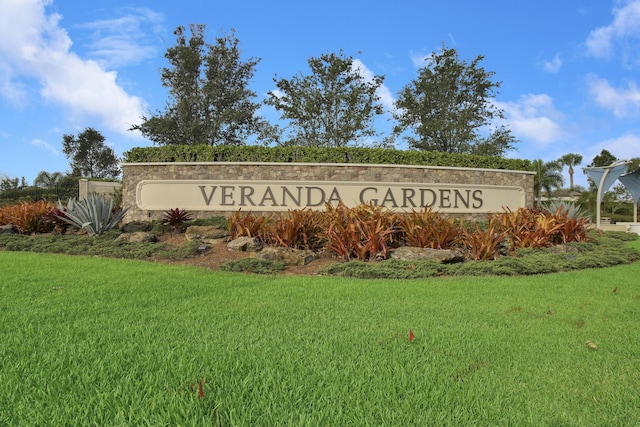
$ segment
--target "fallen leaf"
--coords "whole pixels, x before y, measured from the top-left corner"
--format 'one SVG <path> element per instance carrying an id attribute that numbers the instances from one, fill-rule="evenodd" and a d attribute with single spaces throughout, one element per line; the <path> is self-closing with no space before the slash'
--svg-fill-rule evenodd
<path id="1" fill-rule="evenodd" d="M 590 341 L 586 341 L 585 345 L 590 349 L 592 350 L 596 350 L 598 349 L 597 345 L 593 343 Z"/>
<path id="2" fill-rule="evenodd" d="M 409 337 L 408 341 L 409 341 L 410 344 L 415 338 L 415 336 L 412 330 L 410 330 Z"/>

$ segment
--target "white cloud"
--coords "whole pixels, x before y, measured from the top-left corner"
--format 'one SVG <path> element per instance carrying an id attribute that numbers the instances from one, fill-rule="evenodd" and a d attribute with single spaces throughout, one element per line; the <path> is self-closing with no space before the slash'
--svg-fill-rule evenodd
<path id="1" fill-rule="evenodd" d="M 553 59 L 552 59 L 548 61 L 543 61 L 542 65 L 544 70 L 550 73 L 555 74 L 559 71 L 562 66 L 562 61 L 559 54 L 556 54 Z"/>
<path id="2" fill-rule="evenodd" d="M 615 53 L 616 48 L 620 48 L 624 59 L 626 63 L 630 64 L 638 62 L 637 49 L 637 45 L 640 40 L 640 0 L 632 0 L 624 5 L 623 7 L 614 9 L 614 17 L 612 23 L 606 26 L 600 27 L 592 31 L 589 35 L 585 43 L 586 48 L 588 53 L 595 57 L 605 59 L 610 59 Z"/>
<path id="3" fill-rule="evenodd" d="M 34 139 L 30 142 L 33 146 L 43 148 L 50 152 L 56 156 L 59 156 L 60 154 L 56 148 L 56 147 L 40 139 Z"/>
<path id="4" fill-rule="evenodd" d="M 158 54 L 155 45 L 148 38 L 147 32 L 141 28 L 146 22 L 156 23 L 162 20 L 161 15 L 147 9 L 134 9 L 133 12 L 117 18 L 90 22 L 76 26 L 77 28 L 84 29 L 90 32 L 91 42 L 87 45 L 90 50 L 89 55 L 94 59 L 104 68 L 112 68 L 139 63 Z"/>
<path id="5" fill-rule="evenodd" d="M 530 94 L 521 96 L 517 102 L 495 102 L 496 106 L 504 111 L 507 118 L 507 124 L 516 138 L 531 141 L 538 144 L 543 147 L 554 141 L 560 140 L 564 135 L 559 122 L 563 120 L 563 115 L 554 108 L 552 98 L 546 94 Z"/>
<path id="6" fill-rule="evenodd" d="M 431 57 L 432 53 L 426 54 L 425 54 L 421 52 L 415 52 L 411 51 L 410 54 L 410 58 L 414 67 L 417 68 L 421 68 L 425 66 Z"/>
<path id="7" fill-rule="evenodd" d="M 380 99 L 380 103 L 381 103 L 387 112 L 393 113 L 395 110 L 395 101 L 394 97 L 392 93 L 387 86 L 383 84 L 377 89 L 376 93 Z M 356 70 L 366 81 L 371 82 L 375 76 L 373 72 L 361 61 L 357 58 L 353 60 L 352 69 Z"/>
<path id="8" fill-rule="evenodd" d="M 588 86 L 591 94 L 595 99 L 596 103 L 602 107 L 610 110 L 618 117 L 623 117 L 636 116 L 640 115 L 640 90 L 634 81 L 627 82 L 626 88 L 615 88 L 606 80 L 593 75 L 589 75 L 587 81 Z"/>
<path id="9" fill-rule="evenodd" d="M 590 148 L 591 158 L 593 158 L 597 155 L 604 149 L 608 151 L 619 159 L 624 160 L 628 160 L 635 157 L 640 157 L 640 135 L 632 133 L 628 133 L 619 137 L 602 141 Z M 586 163 L 590 163 L 590 159 L 589 161 Z"/>
<path id="10" fill-rule="evenodd" d="M 45 7 L 51 4 L 51 0 L 0 0 L 0 52 L 0 61 L 3 65 L 0 82 L 3 96 L 14 100 L 28 94 L 23 88 L 36 82 L 37 89 L 43 98 L 52 103 L 62 107 L 70 119 L 82 126 L 82 121 L 92 118 L 96 118 L 111 131 L 132 136 L 127 130 L 132 124 L 138 123 L 144 110 L 143 101 L 139 98 L 128 94 L 117 82 L 115 71 L 107 71 L 94 61 L 81 58 L 71 50 L 72 42 L 64 28 L 60 26 L 61 16 L 47 11 Z"/>

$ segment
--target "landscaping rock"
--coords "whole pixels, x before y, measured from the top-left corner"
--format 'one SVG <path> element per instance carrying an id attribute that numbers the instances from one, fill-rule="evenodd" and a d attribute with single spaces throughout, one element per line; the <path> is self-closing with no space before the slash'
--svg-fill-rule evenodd
<path id="1" fill-rule="evenodd" d="M 271 261 L 277 261 L 282 262 L 287 266 L 303 266 L 308 264 L 315 258 L 315 254 L 311 251 L 280 247 L 264 247 L 261 251 L 256 253 L 255 258 Z"/>
<path id="2" fill-rule="evenodd" d="M 198 240 L 204 243 L 211 244 L 217 243 L 224 241 L 228 238 L 229 234 L 228 230 L 219 227 L 213 226 L 191 226 L 186 229 L 185 234 L 185 238 L 189 241 Z"/>
<path id="3" fill-rule="evenodd" d="M 260 251 L 263 247 L 262 243 L 256 238 L 246 236 L 242 236 L 229 242 L 227 245 L 228 250 L 232 251 L 245 252 L 255 252 Z"/>
<path id="4" fill-rule="evenodd" d="M 4 225 L 0 226 L 0 234 L 15 234 L 19 231 L 17 229 L 14 225 L 10 224 L 6 224 L 8 225 Z"/>
<path id="5" fill-rule="evenodd" d="M 442 263 L 455 263 L 464 261 L 464 257 L 462 251 L 451 249 L 442 249 L 422 248 L 405 246 L 396 249 L 391 253 L 391 258 L 400 260 L 413 261 L 438 261 Z"/>
<path id="6" fill-rule="evenodd" d="M 124 224 L 120 229 L 125 233 L 142 232 L 150 232 L 153 228 L 153 223 L 146 221 L 135 221 Z"/>
<path id="7" fill-rule="evenodd" d="M 124 233 L 120 235 L 116 238 L 116 241 L 124 242 L 137 243 L 154 243 L 158 240 L 156 235 L 152 233 L 144 232 L 134 232 L 130 233 Z"/>

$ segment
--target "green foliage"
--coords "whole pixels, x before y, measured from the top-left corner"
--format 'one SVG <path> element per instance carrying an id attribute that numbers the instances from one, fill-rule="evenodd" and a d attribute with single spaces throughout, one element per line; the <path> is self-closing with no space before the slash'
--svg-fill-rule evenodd
<path id="1" fill-rule="evenodd" d="M 499 156 L 512 149 L 516 140 L 507 128 L 501 127 L 492 130 L 490 135 L 484 139 L 481 135 L 481 130 L 492 125 L 496 119 L 504 118 L 504 113 L 490 100 L 496 96 L 500 83 L 490 81 L 495 73 L 487 71 L 479 65 L 485 57 L 479 56 L 469 63 L 460 59 L 456 50 L 443 45 L 440 53 L 433 52 L 424 67 L 420 68 L 418 77 L 400 91 L 396 102 L 397 112 L 395 116 L 398 123 L 394 130 L 395 135 L 410 130 L 415 136 L 405 136 L 410 147 L 428 151 L 439 151 L 451 153 L 474 153 Z"/>
<path id="2" fill-rule="evenodd" d="M 117 226 L 124 216 L 127 210 L 126 208 L 113 213 L 113 200 L 97 194 L 92 194 L 88 198 L 77 201 L 73 198 L 69 199 L 66 208 L 59 200 L 57 208 L 64 212 L 64 216 L 58 217 L 73 226 L 86 231 L 90 236 L 99 235 Z"/>
<path id="3" fill-rule="evenodd" d="M 536 172 L 534 180 L 534 194 L 538 207 L 541 203 L 542 192 L 545 191 L 548 198 L 552 195 L 553 189 L 560 189 L 564 184 L 564 178 L 562 174 L 562 164 L 558 161 L 543 162 L 540 158 L 531 162 L 531 170 Z"/>
<path id="4" fill-rule="evenodd" d="M 220 266 L 223 271 L 244 272 L 259 274 L 275 274 L 285 269 L 285 264 L 281 262 L 254 258 L 243 258 L 238 260 L 227 262 Z"/>
<path id="5" fill-rule="evenodd" d="M 167 162 L 284 162 L 317 163 L 383 164 L 478 168 L 527 171 L 531 170 L 531 162 L 527 160 L 469 154 L 455 154 L 432 151 L 402 150 L 360 147 L 321 148 L 317 147 L 293 147 L 234 146 L 178 145 L 157 147 L 136 147 L 123 154 L 126 163 Z"/>
<path id="6" fill-rule="evenodd" d="M 233 33 L 216 38 L 215 45 L 207 44 L 205 38 L 205 25 L 190 25 L 191 38 L 187 39 L 185 27 L 181 26 L 175 30 L 176 44 L 168 48 L 165 55 L 170 65 L 161 70 L 161 80 L 164 87 L 168 88 L 171 99 L 164 112 L 158 111 L 150 117 L 143 116 L 141 125 L 135 125 L 130 129 L 140 131 L 145 137 L 159 145 L 193 145 L 197 144 L 216 145 L 243 145 L 249 135 L 260 134 L 268 124 L 256 114 L 261 104 L 251 101 L 257 95 L 249 89 L 249 83 L 255 72 L 255 67 L 261 60 L 252 58 L 242 61 L 238 40 Z"/>
<path id="7" fill-rule="evenodd" d="M 558 247 L 541 249 L 520 249 L 512 256 L 502 256 L 490 261 L 482 261 L 482 255 L 478 259 L 455 264 L 443 264 L 432 261 L 402 261 L 391 259 L 376 263 L 354 261 L 329 265 L 320 270 L 319 274 L 367 279 L 414 279 L 447 276 L 519 276 L 545 274 L 594 268 L 603 268 L 640 261 L 640 252 L 632 247 L 620 243 L 619 237 L 625 240 L 632 239 L 637 240 L 637 236 L 629 233 L 602 235 L 586 242 L 576 242 Z M 491 259 L 489 251 L 485 251 L 487 259 Z M 485 235 L 479 235 L 486 237 L 491 243 L 491 239 Z M 490 248 L 492 244 L 484 244 Z M 477 253 L 483 253 L 477 249 Z"/>
<path id="8" fill-rule="evenodd" d="M 147 242 L 139 243 L 116 241 L 116 237 L 120 234 L 114 229 L 99 236 L 91 237 L 73 234 L 61 235 L 47 235 L 31 236 L 4 234 L 0 234 L 0 249 L 11 251 L 64 254 L 69 255 L 82 255 L 129 259 L 148 259 L 152 258 L 178 260 L 194 257 L 200 244 L 198 241 L 189 242 L 179 247 L 171 247 L 161 243 L 153 243 Z"/>
<path id="9" fill-rule="evenodd" d="M 295 145 L 321 147 L 341 147 L 364 140 L 375 135 L 373 124 L 374 117 L 384 112 L 375 91 L 383 84 L 383 76 L 375 76 L 369 80 L 356 68 L 353 57 L 347 56 L 342 52 L 337 53 L 324 54 L 316 58 L 309 58 L 308 63 L 312 74 L 307 76 L 295 76 L 290 79 L 274 79 L 277 87 L 277 92 L 271 90 L 265 103 L 272 106 L 281 113 L 281 118 L 288 121 L 288 127 L 291 131 L 286 141 L 275 141 L 283 145 Z"/>
<path id="10" fill-rule="evenodd" d="M 583 155 L 573 153 L 569 153 L 559 157 L 558 162 L 562 165 L 568 167 L 568 171 L 570 178 L 570 189 L 574 189 L 574 167 L 580 165 L 583 159 Z"/>
<path id="11" fill-rule="evenodd" d="M 63 134 L 63 152 L 71 161 L 72 175 L 90 178 L 117 178 L 120 174 L 119 161 L 113 149 L 105 144 L 105 139 L 103 135 L 95 129 L 88 127 L 76 136 L 69 134 Z"/>

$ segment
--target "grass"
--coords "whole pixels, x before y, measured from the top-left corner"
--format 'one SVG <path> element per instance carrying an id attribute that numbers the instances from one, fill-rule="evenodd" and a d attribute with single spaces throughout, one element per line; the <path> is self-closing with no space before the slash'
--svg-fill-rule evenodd
<path id="1" fill-rule="evenodd" d="M 248 426 L 387 425 L 639 425 L 640 343 L 636 322 L 640 315 L 640 264 L 528 277 L 450 277 L 421 280 L 363 280 L 329 277 L 258 276 L 136 261 L 0 251 L 0 425 L 244 425 Z M 585 341 L 596 343 L 598 350 L 588 349 Z M 409 344 L 409 329 L 417 338 Z M 197 395 L 202 382 L 203 398 Z"/>

